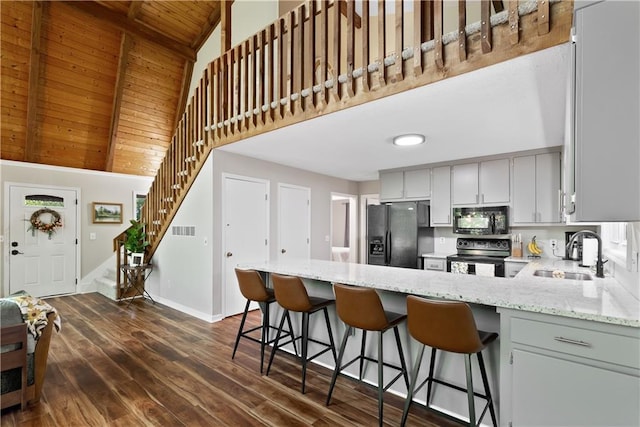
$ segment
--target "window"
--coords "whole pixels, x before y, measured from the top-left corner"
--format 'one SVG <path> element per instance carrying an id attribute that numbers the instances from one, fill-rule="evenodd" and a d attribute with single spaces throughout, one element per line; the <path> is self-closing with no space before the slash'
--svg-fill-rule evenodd
<path id="1" fill-rule="evenodd" d="M 609 253 L 622 259 L 626 259 L 627 243 L 627 237 L 628 223 L 603 223 L 601 226 L 601 233 L 603 248 Z"/>

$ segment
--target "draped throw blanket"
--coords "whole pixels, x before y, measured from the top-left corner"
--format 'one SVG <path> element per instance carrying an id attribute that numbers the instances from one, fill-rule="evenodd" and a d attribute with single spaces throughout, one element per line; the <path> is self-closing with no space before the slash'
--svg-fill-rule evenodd
<path id="1" fill-rule="evenodd" d="M 47 316 L 51 313 L 56 313 L 54 324 L 56 331 L 60 331 L 61 327 L 61 321 L 56 309 L 44 301 L 26 294 L 21 295 L 16 295 L 5 298 L 17 304 L 20 309 L 23 319 L 27 326 L 29 332 L 36 341 L 42 333 L 43 329 L 47 326 L 48 322 Z"/>

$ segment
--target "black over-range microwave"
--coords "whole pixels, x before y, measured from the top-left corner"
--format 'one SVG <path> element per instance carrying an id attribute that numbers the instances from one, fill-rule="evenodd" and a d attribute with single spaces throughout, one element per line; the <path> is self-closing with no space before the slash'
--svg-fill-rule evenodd
<path id="1" fill-rule="evenodd" d="M 453 232 L 457 234 L 474 235 L 500 235 L 509 233 L 508 206 L 494 206 L 492 207 L 459 207 L 453 208 Z"/>

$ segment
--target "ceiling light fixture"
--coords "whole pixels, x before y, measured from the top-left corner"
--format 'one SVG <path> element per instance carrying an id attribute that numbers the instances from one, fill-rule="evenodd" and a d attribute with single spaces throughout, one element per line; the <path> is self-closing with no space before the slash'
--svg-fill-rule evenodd
<path id="1" fill-rule="evenodd" d="M 400 135 L 393 138 L 393 144 L 397 146 L 409 146 L 418 145 L 424 143 L 425 139 L 424 135 L 418 134 L 406 134 L 404 135 Z"/>

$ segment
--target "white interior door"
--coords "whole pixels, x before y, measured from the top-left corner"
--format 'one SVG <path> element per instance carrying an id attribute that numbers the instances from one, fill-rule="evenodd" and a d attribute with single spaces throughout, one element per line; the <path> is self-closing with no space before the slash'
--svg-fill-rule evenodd
<path id="1" fill-rule="evenodd" d="M 76 292 L 77 264 L 77 191 L 68 189 L 41 188 L 9 184 L 9 257 L 9 294 L 22 290 L 26 291 L 33 296 L 41 297 Z M 62 225 L 54 228 L 50 233 L 32 226 L 32 220 L 46 230 L 47 225 L 53 222 L 58 214 Z M 46 208 L 52 211 L 41 211 Z M 38 215 L 38 211 L 44 212 Z"/>
<path id="2" fill-rule="evenodd" d="M 278 190 L 279 194 L 278 207 L 278 228 L 279 232 L 278 249 L 278 260 L 301 259 L 310 259 L 310 188 L 302 187 L 286 184 L 279 184 Z"/>
<path id="3" fill-rule="evenodd" d="M 223 249 L 223 261 L 225 282 L 223 286 L 224 294 L 224 315 L 229 316 L 241 313 L 244 309 L 246 302 L 239 289 L 235 272 L 235 267 L 244 262 L 259 262 L 268 261 L 269 216 L 269 203 L 268 199 L 269 181 L 228 175 L 224 175 L 223 180 L 223 228 L 224 232 Z"/>

